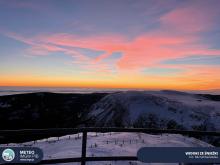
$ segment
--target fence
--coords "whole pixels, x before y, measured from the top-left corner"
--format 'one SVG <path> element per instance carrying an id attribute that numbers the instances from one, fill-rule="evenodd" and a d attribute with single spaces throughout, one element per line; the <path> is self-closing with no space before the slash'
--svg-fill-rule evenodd
<path id="1" fill-rule="evenodd" d="M 107 128 L 108 127 L 98 128 L 88 127 L 86 128 L 65 128 L 43 129 L 39 129 L 11 130 L 0 130 L 0 137 L 4 138 L 11 137 L 21 136 L 36 135 L 52 136 L 73 134 L 78 133 L 82 133 L 82 144 L 81 157 L 70 158 L 54 159 L 42 160 L 40 164 L 49 164 L 64 163 L 77 162 L 81 162 L 81 165 L 85 165 L 87 161 L 136 161 L 138 157 L 134 156 L 121 156 L 101 157 L 87 157 L 86 155 L 87 143 L 87 133 L 90 132 L 100 132 L 104 133 L 109 132 L 128 132 L 139 133 L 160 134 L 165 134 L 163 133 L 172 134 L 177 134 L 193 136 L 216 136 L 220 137 L 220 132 L 216 132 L 196 131 L 174 130 L 161 130 L 157 129 L 135 128 L 111 128 L 113 127 Z"/>

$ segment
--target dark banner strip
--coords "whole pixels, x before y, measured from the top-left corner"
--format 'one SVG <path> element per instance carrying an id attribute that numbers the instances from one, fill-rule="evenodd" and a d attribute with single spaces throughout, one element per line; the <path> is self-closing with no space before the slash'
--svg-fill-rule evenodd
<path id="1" fill-rule="evenodd" d="M 139 149 L 139 150 L 137 154 L 138 160 L 143 162 L 150 163 L 179 163 L 177 162 L 184 163 L 220 163 L 220 155 L 219 157 L 220 152 L 220 148 L 214 147 L 201 147 L 197 148 L 187 147 L 146 147 Z"/>

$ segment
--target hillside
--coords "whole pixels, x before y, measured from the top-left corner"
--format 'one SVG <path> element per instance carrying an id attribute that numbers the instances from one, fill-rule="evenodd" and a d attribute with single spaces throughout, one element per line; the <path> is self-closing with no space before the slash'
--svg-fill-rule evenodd
<path id="1" fill-rule="evenodd" d="M 25 129 L 30 128 L 34 129 L 41 128 L 80 127 L 82 126 L 95 127 L 93 126 L 102 127 L 108 126 L 111 127 L 137 127 L 161 129 L 199 130 L 202 131 L 220 131 L 220 106 L 219 95 L 192 94 L 176 91 L 163 90 L 165 91 L 129 91 L 110 93 L 73 94 L 39 93 L 22 94 L 6 96 L 0 96 L 0 129 Z M 26 141 L 42 137 L 29 137 L 29 139 L 13 139 L 16 141 Z M 214 138 L 208 141 L 210 143 L 219 145 L 219 140 Z M 5 140 L 0 139 L 0 143 Z"/>
<path id="2" fill-rule="evenodd" d="M 91 105 L 100 100 L 100 99 L 107 94 L 102 93 L 84 94 L 62 94 L 41 92 L 41 93 L 18 94 L 16 95 L 0 96 L 0 129 L 22 129 L 33 128 L 31 129 L 40 128 L 46 128 L 69 127 L 76 127 L 80 125 L 85 123 L 85 119 L 89 109 Z"/>
<path id="3" fill-rule="evenodd" d="M 121 92 L 107 95 L 98 102 L 91 107 L 89 117 L 94 121 L 96 126 L 117 126 L 128 127 L 132 126 L 137 127 L 161 128 L 168 129 L 185 129 L 189 130 L 193 129 L 198 130 L 208 131 L 220 130 L 220 102 L 211 100 L 208 98 L 201 95 L 197 95 L 174 91 L 161 91 L 157 92 Z"/>

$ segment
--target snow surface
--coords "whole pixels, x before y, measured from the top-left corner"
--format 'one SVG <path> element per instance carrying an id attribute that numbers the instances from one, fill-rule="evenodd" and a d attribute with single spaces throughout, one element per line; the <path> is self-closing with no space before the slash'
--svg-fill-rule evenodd
<path id="1" fill-rule="evenodd" d="M 114 123 L 115 118 L 119 119 L 122 123 L 123 126 L 132 126 L 137 120 L 141 116 L 148 114 L 154 114 L 160 119 L 167 120 L 165 121 L 173 120 L 187 129 L 192 130 L 193 126 L 207 125 L 207 124 L 214 127 L 207 130 L 220 130 L 220 101 L 213 101 L 198 95 L 175 91 L 170 91 L 146 91 L 142 92 L 138 91 L 120 92 L 110 94 L 106 96 L 96 103 L 91 107 L 89 117 L 95 119 L 96 125 L 99 126 L 115 126 Z"/>
<path id="2" fill-rule="evenodd" d="M 181 135 L 177 134 L 169 134 L 155 135 L 140 133 L 88 133 L 87 144 L 87 156 L 135 156 L 139 148 L 144 147 L 211 147 L 213 146 L 202 141 L 198 140 L 194 138 L 185 137 Z M 28 142 L 20 144 L 11 143 L 7 145 L 8 146 L 29 146 L 38 147 L 42 149 L 44 153 L 44 159 L 66 158 L 71 157 L 80 157 L 81 153 L 81 146 L 82 134 L 75 134 L 73 135 L 68 135 L 57 138 L 58 137 L 52 137 L 48 139 L 43 139 L 36 142 Z M 150 165 L 150 163 L 143 163 L 136 161 L 107 161 L 105 162 L 88 162 L 85 164 L 92 165 L 101 165 L 99 164 L 108 165 L 137 165 L 146 164 Z M 76 165 L 81 163 L 70 163 Z M 1 146 L 6 146 L 6 144 L 0 145 Z"/>

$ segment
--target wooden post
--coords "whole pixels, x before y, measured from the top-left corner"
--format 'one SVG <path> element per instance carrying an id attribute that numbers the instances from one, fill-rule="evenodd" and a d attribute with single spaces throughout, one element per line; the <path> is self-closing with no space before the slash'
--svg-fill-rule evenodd
<path id="1" fill-rule="evenodd" d="M 84 131 L 82 137 L 83 135 L 82 140 L 82 153 L 81 157 L 82 161 L 81 160 L 81 165 L 85 165 L 86 163 L 86 153 L 87 139 L 87 133 L 88 132 Z"/>

